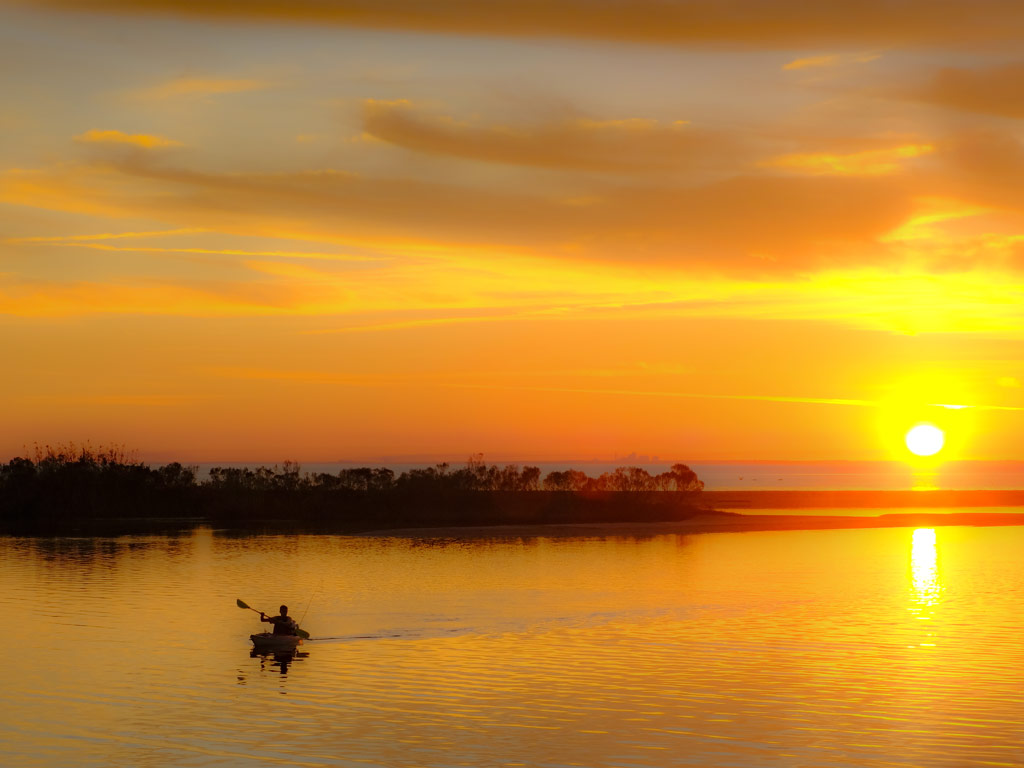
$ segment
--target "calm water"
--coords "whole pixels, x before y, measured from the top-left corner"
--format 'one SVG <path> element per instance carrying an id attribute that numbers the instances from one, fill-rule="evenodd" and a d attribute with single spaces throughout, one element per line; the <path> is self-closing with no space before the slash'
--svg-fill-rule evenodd
<path id="1" fill-rule="evenodd" d="M 227 538 L 202 529 L 184 537 L 40 540 L 0 538 L 0 607 L 8 618 L 8 653 L 0 702 L 0 762 L 8 768 L 28 766 L 501 766 L 995 766 L 1024 765 L 1024 528 L 939 528 L 713 534 L 651 538 L 414 540 L 324 536 Z M 236 597 L 269 611 L 285 600 L 299 617 L 312 597 L 304 625 L 315 637 L 292 662 L 250 655 L 247 635 L 260 627 L 254 614 L 234 607 Z"/>

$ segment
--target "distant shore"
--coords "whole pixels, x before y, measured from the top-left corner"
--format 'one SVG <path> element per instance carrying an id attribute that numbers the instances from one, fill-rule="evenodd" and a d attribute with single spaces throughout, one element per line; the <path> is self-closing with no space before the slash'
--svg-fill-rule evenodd
<path id="1" fill-rule="evenodd" d="M 701 493 L 702 504 L 711 509 L 737 511 L 745 509 L 844 509 L 993 507 L 1024 507 L 1024 490 L 756 490 L 728 491 L 706 490 Z"/>
<path id="2" fill-rule="evenodd" d="M 622 467 L 594 478 L 575 470 L 555 471 L 542 478 L 538 467 L 489 466 L 472 459 L 464 470 L 451 470 L 445 465 L 395 476 L 391 470 L 378 468 L 346 469 L 335 475 L 301 473 L 299 467 L 212 470 L 209 479 L 198 481 L 194 469 L 176 463 L 156 469 L 120 458 L 118 453 L 51 452 L 33 460 L 17 459 L 0 466 L 0 533 L 49 536 L 110 535 L 187 530 L 200 524 L 237 535 L 310 533 L 431 536 L 463 535 L 593 535 L 633 532 L 700 532 L 951 525 L 1024 525 L 1024 490 L 703 490 L 703 484 L 685 464 L 654 476 L 637 467 Z"/>

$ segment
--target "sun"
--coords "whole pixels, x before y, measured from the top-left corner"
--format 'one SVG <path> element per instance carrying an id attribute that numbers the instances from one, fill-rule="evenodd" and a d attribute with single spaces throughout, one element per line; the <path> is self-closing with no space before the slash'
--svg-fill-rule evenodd
<path id="1" fill-rule="evenodd" d="M 923 423 L 911 428 L 905 435 L 905 442 L 909 451 L 917 456 L 926 457 L 935 455 L 943 448 L 945 441 L 945 434 L 941 429 L 931 424 Z"/>

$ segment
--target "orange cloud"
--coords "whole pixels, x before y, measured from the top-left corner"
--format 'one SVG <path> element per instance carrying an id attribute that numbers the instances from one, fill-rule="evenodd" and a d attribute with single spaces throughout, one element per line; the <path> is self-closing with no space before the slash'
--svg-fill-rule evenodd
<path id="1" fill-rule="evenodd" d="M 750 279 L 877 265 L 932 265 L 939 269 L 964 271 L 979 266 L 1018 271 L 1024 263 L 1016 216 L 1024 216 L 1024 147 L 1011 135 L 969 134 L 927 144 L 913 143 L 856 152 L 795 154 L 766 161 L 765 168 L 787 173 L 746 174 L 704 183 L 613 183 L 582 175 L 571 194 L 553 194 L 543 187 L 521 191 L 399 178 L 371 178 L 334 171 L 263 174 L 203 172 L 150 161 L 145 153 L 106 161 L 0 173 L 0 202 L 46 209 L 166 223 L 168 227 L 250 236 L 297 239 L 373 249 L 385 255 L 428 261 L 535 258 L 568 263 L 645 264 L 707 274 L 741 275 Z M 125 249 L 142 252 L 349 260 L 372 260 L 327 252 L 269 248 L 171 247 L 162 244 Z M 956 222 L 987 212 L 1006 214 L 983 232 Z M 60 244 L 114 251 L 123 246 L 74 240 Z M 925 200 L 944 199 L 940 213 Z M 926 165 L 910 162 L 928 155 Z"/>
<path id="2" fill-rule="evenodd" d="M 104 314 L 168 315 L 199 317 L 266 315 L 303 312 L 302 294 L 285 286 L 267 283 L 236 283 L 197 280 L 193 281 L 141 280 L 123 279 L 116 282 L 3 279 L 0 283 L 0 314 L 27 317 L 43 317 Z"/>
<path id="3" fill-rule="evenodd" d="M 1013 118 L 1024 118 L 1024 60 L 1003 66 L 976 70 L 949 68 L 940 70 L 927 85 L 914 94 L 918 99 L 939 106 L 961 111 L 987 114 Z"/>
<path id="4" fill-rule="evenodd" d="M 991 131 L 977 131 L 951 137 L 940 144 L 942 165 L 923 178 L 921 182 L 935 194 L 994 208 L 1024 213 L 1024 186 L 1019 182 L 1024 175 L 1024 144 L 1013 134 Z"/>
<path id="5" fill-rule="evenodd" d="M 117 130 L 91 130 L 74 137 L 76 142 L 87 143 L 101 143 L 126 144 L 148 149 L 184 146 L 180 142 L 156 135 L 144 134 L 127 134 Z"/>
<path id="6" fill-rule="evenodd" d="M 44 238 L 22 238 L 9 240 L 8 242 L 47 242 L 57 245 L 115 252 L 197 255 L 208 255 L 273 257 L 291 259 L 306 259 L 345 262 L 370 262 L 385 261 L 386 257 L 311 251 L 285 251 L 281 250 L 257 251 L 240 249 L 183 247 L 127 246 L 123 247 L 113 246 L 100 243 L 69 241 L 54 241 Z"/>
<path id="7" fill-rule="evenodd" d="M 174 229 L 168 230 L 137 232 L 103 233 L 82 235 L 58 236 L 43 236 L 8 238 L 5 242 L 13 244 L 22 243 L 73 243 L 83 241 L 99 241 L 115 239 L 145 238 L 172 235 L 203 233 L 207 230 L 199 229 Z"/>
<path id="8" fill-rule="evenodd" d="M 94 165 L 88 173 L 83 173 L 82 167 L 60 164 L 44 170 L 12 169 L 0 173 L 0 201 L 11 204 L 46 209 L 119 218 L 127 215 L 124 206 L 117 201 L 130 194 L 131 181 L 115 170 Z"/>
<path id="9" fill-rule="evenodd" d="M 644 391 L 596 388 L 572 388 L 490 385 L 485 388 L 541 392 L 561 392 L 575 394 L 597 394 L 686 399 L 749 401 L 780 403 L 843 406 L 872 407 L 881 407 L 886 404 L 881 401 L 835 398 L 825 398 L 747 394 L 690 393 L 675 391 Z M 936 403 L 920 403 L 924 408 L 996 410 L 1001 411 L 1024 411 L 1024 407 L 974 404 L 970 405 L 955 405 Z M 477 388 L 476 385 L 462 385 L 468 388 Z"/>
<path id="10" fill-rule="evenodd" d="M 870 53 L 852 55 L 836 54 L 800 58 L 790 61 L 781 68 L 786 71 L 791 71 L 816 68 L 832 67 L 847 64 L 867 63 L 879 59 L 882 54 Z"/>
<path id="11" fill-rule="evenodd" d="M 286 236 L 341 243 L 385 244 L 403 238 L 444 248 L 521 249 L 549 257 L 631 262 L 641 260 L 700 267 L 704 270 L 753 274 L 810 269 L 843 261 L 852 252 L 859 263 L 884 259 L 886 254 L 864 247 L 903 222 L 911 213 L 910 190 L 891 178 L 741 176 L 695 187 L 664 185 L 599 186 L 583 199 L 555 200 L 544 192 L 521 194 L 401 179 L 370 179 L 338 173 L 256 174 L 216 174 L 159 166 L 138 159 L 120 164 L 63 166 L 36 172 L 10 172 L 0 176 L 0 201 L 46 208 L 164 221 L 173 226 L 275 237 Z"/>
<path id="12" fill-rule="evenodd" d="M 811 68 L 832 66 L 839 62 L 839 55 L 826 55 L 821 56 L 801 58 L 789 62 L 782 67 L 783 70 L 798 70 L 807 68 Z"/>
<path id="13" fill-rule="evenodd" d="M 770 159 L 761 163 L 763 167 L 776 168 L 813 175 L 880 176 L 896 173 L 903 169 L 907 160 L 933 153 L 936 147 L 926 144 L 913 144 L 847 154 L 813 153 L 790 154 Z"/>
<path id="14" fill-rule="evenodd" d="M 1016 0 L 906 0 L 895 7 L 888 3 L 839 0 L 823 4 L 818 0 L 738 0 L 734 2 L 710 2 L 706 0 L 609 0 L 598 4 L 585 0 L 554 0 L 542 3 L 524 3 L 519 0 L 435 0 L 427 4 L 417 0 L 293 0 L 287 3 L 228 0 L 150 0 L 144 3 L 127 0 L 34 0 L 33 7 L 134 14 L 166 14 L 214 19 L 242 19 L 450 33 L 507 36 L 554 36 L 676 44 L 723 42 L 764 47 L 852 43 L 869 40 L 878 45 L 922 45 L 951 42 L 980 45 L 1017 41 L 1024 22 L 1024 7 Z"/>
<path id="15" fill-rule="evenodd" d="M 77 280 L 0 274 L 0 315 L 28 317 L 53 317 L 108 314 L 112 315 L 177 316 L 186 317 L 333 316 L 395 310 L 416 305 L 423 307 L 441 306 L 454 300 L 440 289 L 432 296 L 412 278 L 394 274 L 353 274 L 318 270 L 286 262 L 254 261 L 240 264 L 225 278 L 210 279 L 208 270 L 194 271 L 187 277 L 150 277 L 133 275 Z M 467 303 L 480 300 L 476 294 L 467 293 L 460 298 Z"/>
<path id="16" fill-rule="evenodd" d="M 665 124 L 652 120 L 635 119 L 603 121 L 576 119 L 519 128 L 459 122 L 448 116 L 432 116 L 418 113 L 408 101 L 385 101 L 366 100 L 363 105 L 364 132 L 373 138 L 417 151 L 496 163 L 542 167 L 619 172 L 667 170 L 682 168 L 706 168 L 727 163 L 734 168 L 738 163 L 739 144 L 727 136 L 692 128 L 684 121 Z"/>

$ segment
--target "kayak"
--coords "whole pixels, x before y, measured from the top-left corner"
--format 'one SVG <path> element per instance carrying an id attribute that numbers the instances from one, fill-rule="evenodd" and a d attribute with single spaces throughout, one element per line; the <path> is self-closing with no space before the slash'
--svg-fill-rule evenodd
<path id="1" fill-rule="evenodd" d="M 288 651 L 293 650 L 302 643 L 302 638 L 295 635 L 275 635 L 269 632 L 250 635 L 250 638 L 256 650 L 279 651 Z"/>

